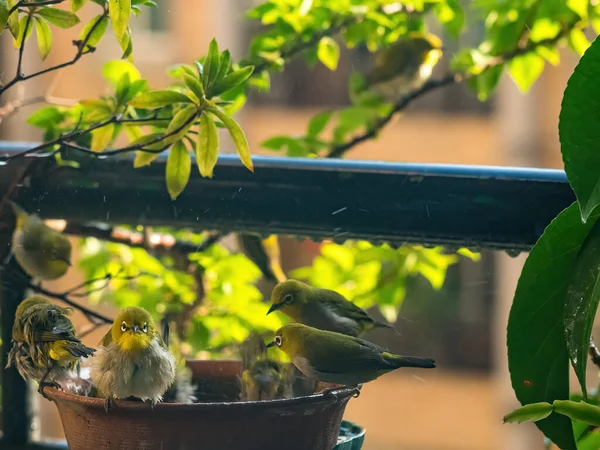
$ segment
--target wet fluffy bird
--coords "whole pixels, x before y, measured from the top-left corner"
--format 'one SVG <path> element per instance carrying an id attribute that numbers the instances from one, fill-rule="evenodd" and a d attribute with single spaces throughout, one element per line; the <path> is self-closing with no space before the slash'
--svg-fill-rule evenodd
<path id="1" fill-rule="evenodd" d="M 12 333 L 13 346 L 9 353 L 7 367 L 15 365 L 23 378 L 32 379 L 39 381 L 39 392 L 44 395 L 43 390 L 44 386 L 60 387 L 59 382 L 65 383 L 75 378 L 78 365 L 82 358 L 93 356 L 95 349 L 85 346 L 75 335 L 75 329 L 68 316 L 71 312 L 70 308 L 63 308 L 49 302 L 46 298 L 37 295 L 25 299 L 17 308 Z"/>
<path id="2" fill-rule="evenodd" d="M 162 396 L 173 383 L 176 372 L 175 359 L 163 341 L 150 314 L 144 308 L 132 306 L 124 309 L 119 313 L 111 328 L 101 341 L 101 347 L 93 360 L 90 375 L 100 395 L 106 399 L 106 408 L 108 412 L 113 398 L 125 399 L 129 397 L 135 397 L 144 401 L 149 400 L 153 406 L 162 400 Z"/>

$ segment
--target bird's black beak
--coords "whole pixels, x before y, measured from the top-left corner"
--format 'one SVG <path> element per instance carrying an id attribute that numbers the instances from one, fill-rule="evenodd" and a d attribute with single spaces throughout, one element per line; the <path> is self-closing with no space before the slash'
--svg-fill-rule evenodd
<path id="1" fill-rule="evenodd" d="M 58 257 L 55 259 L 58 259 L 60 261 L 65 262 L 68 266 L 72 267 L 72 264 L 70 259 L 68 258 Z"/>
<path id="2" fill-rule="evenodd" d="M 283 303 L 279 303 L 277 304 L 272 304 L 268 311 L 266 315 L 268 315 L 273 312 L 279 309 L 283 306 Z"/>
<path id="3" fill-rule="evenodd" d="M 135 325 L 134 324 L 132 328 L 131 328 L 134 333 L 138 333 L 142 331 L 140 329 L 139 326 Z"/>
<path id="4" fill-rule="evenodd" d="M 273 341 L 269 342 L 267 345 L 266 343 L 266 348 L 270 348 L 275 346 L 275 344 L 276 346 L 275 341 Z"/>

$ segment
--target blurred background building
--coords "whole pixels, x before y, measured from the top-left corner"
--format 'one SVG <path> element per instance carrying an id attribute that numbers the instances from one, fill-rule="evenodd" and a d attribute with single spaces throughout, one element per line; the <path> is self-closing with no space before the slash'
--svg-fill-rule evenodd
<path id="1" fill-rule="evenodd" d="M 534 450 L 544 448 L 542 437 L 532 425 L 503 426 L 500 418 L 517 404 L 509 382 L 506 357 L 505 330 L 510 305 L 524 256 L 513 258 L 501 253 L 484 252 L 479 264 L 464 260 L 450 268 L 444 288 L 438 293 L 419 281 L 409 290 L 398 325 L 402 335 L 395 344 L 402 352 L 436 357 L 439 369 L 423 374 L 394 373 L 366 386 L 360 398 L 349 402 L 346 417 L 368 428 L 365 450 Z M 557 129 L 562 92 L 578 58 L 565 50 L 559 67 L 548 67 L 530 92 L 523 96 L 506 76 L 492 99 L 483 104 L 461 84 L 436 91 L 417 101 L 401 118 L 388 126 L 375 141 L 366 142 L 350 151 L 346 158 L 406 162 L 496 165 L 562 168 Z M 156 89 L 167 84 L 166 66 L 191 61 L 205 53 L 211 38 L 216 37 L 222 48 L 229 48 L 235 58 L 241 58 L 251 37 L 260 27 L 243 19 L 243 13 L 255 0 L 158 0 L 159 8 L 147 10 L 133 22 L 135 64 Z M 343 51 L 338 70 L 333 73 L 320 64 L 309 70 L 300 59 L 289 64 L 283 74 L 274 75 L 270 94 L 252 95 L 248 105 L 238 114 L 254 153 L 269 153 L 260 149 L 260 142 L 275 135 L 303 133 L 310 118 L 318 111 L 348 105 L 347 81 L 351 71 L 369 67 L 369 53 L 365 50 Z M 67 104 L 78 99 L 96 97 L 107 89 L 100 70 L 106 61 L 120 57 L 120 49 L 109 31 L 95 53 L 60 72 L 24 83 L 25 91 L 12 91 L 6 99 L 31 98 L 47 93 Z M 24 108 L 0 124 L 1 140 L 36 141 L 42 136 L 24 121 L 39 105 Z M 309 263 L 319 246 L 290 239 L 282 241 L 283 265 L 288 269 Z M 83 25 L 70 30 L 55 29 L 54 46 L 45 64 L 53 65 L 71 58 L 75 51 L 71 43 Z M 437 75 L 446 72 L 452 51 L 461 47 L 477 45 L 483 38 L 483 23 L 475 23 L 459 41 L 447 39 L 448 54 L 436 68 Z M 40 435 L 62 438 L 62 428 L 54 406 L 35 395 L 42 409 Z M 13 71 L 16 56 L 9 33 L 4 33 L 0 43 L 0 65 L 3 76 Z M 35 45 L 27 46 L 24 69 L 28 72 L 41 67 Z M 47 287 L 60 292 L 80 281 L 81 276 L 74 269 L 69 276 Z M 93 18 L 95 5 L 87 4 L 82 12 L 82 22 Z M 86 344 L 95 345 L 105 330 L 86 337 Z"/>

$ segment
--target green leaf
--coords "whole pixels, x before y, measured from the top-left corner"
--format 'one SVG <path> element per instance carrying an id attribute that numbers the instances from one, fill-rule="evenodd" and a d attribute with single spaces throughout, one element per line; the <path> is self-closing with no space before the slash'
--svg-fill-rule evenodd
<path id="1" fill-rule="evenodd" d="M 588 16 L 588 4 L 589 4 L 588 0 L 566 0 L 567 7 L 580 16 L 581 20 L 586 20 Z"/>
<path id="2" fill-rule="evenodd" d="M 583 224 L 580 219 L 577 204 L 573 203 L 553 220 L 532 249 L 525 263 L 519 279 L 510 314 L 507 329 L 508 362 L 512 386 L 520 403 L 525 404 L 569 398 L 569 362 L 564 331 L 564 314 L 568 283 L 579 251 L 593 223 Z M 550 439 L 563 450 L 576 450 L 571 421 L 554 413 L 535 424 Z"/>
<path id="3" fill-rule="evenodd" d="M 82 42 L 86 41 L 86 48 L 88 51 L 90 47 L 96 47 L 102 39 L 106 31 L 108 23 L 108 18 L 103 15 L 98 15 L 92 19 L 84 26 L 79 35 L 78 40 Z"/>
<path id="4" fill-rule="evenodd" d="M 172 200 L 175 200 L 185 188 L 189 180 L 191 172 L 191 158 L 187 149 L 182 141 L 177 141 L 172 147 L 169 153 L 166 165 L 166 182 L 167 188 Z"/>
<path id="5" fill-rule="evenodd" d="M 204 89 L 202 85 L 200 80 L 196 77 L 184 72 L 183 75 L 183 79 L 185 84 L 194 94 L 198 100 L 204 99 Z"/>
<path id="6" fill-rule="evenodd" d="M 562 414 L 570 418 L 570 419 L 580 421 L 596 427 L 600 427 L 600 407 L 582 401 L 580 402 L 576 402 L 569 400 L 555 400 L 552 405 L 555 412 Z"/>
<path id="7" fill-rule="evenodd" d="M 581 211 L 581 220 L 586 221 L 596 206 L 600 204 L 600 175 L 598 169 L 600 165 L 600 153 L 597 148 L 598 132 L 598 125 L 600 121 L 600 86 L 597 82 L 596 77 L 600 70 L 600 39 L 597 38 L 581 59 L 569 80 L 563 98 L 559 120 L 559 135 L 564 165 L 568 180 L 576 195 Z"/>
<path id="8" fill-rule="evenodd" d="M 318 59 L 328 68 L 333 71 L 336 70 L 339 60 L 340 55 L 340 51 L 338 43 L 331 37 L 325 36 L 319 42 L 317 52 Z"/>
<path id="9" fill-rule="evenodd" d="M 308 129 L 307 134 L 310 137 L 317 137 L 325 128 L 334 113 L 331 111 L 327 111 L 318 114 L 313 117 L 310 121 L 308 125 Z"/>
<path id="10" fill-rule="evenodd" d="M 215 80 L 220 68 L 220 58 L 218 46 L 216 39 L 213 39 L 209 45 L 209 50 L 208 55 L 205 61 L 202 74 L 203 80 L 203 84 L 208 96 L 212 84 Z"/>
<path id="11" fill-rule="evenodd" d="M 7 4 L 7 0 L 0 0 L 0 33 L 6 27 L 8 20 L 9 12 L 9 8 Z"/>
<path id="12" fill-rule="evenodd" d="M 134 161 L 134 168 L 138 168 L 146 166 L 159 157 L 161 153 L 154 153 L 142 151 L 136 151 L 136 155 Z"/>
<path id="13" fill-rule="evenodd" d="M 45 60 L 49 53 L 51 49 L 52 45 L 52 32 L 48 24 L 42 19 L 36 17 L 35 20 L 36 33 L 39 52 L 42 60 Z"/>
<path id="14" fill-rule="evenodd" d="M 164 142 L 169 143 L 174 142 L 182 138 L 193 124 L 198 113 L 198 108 L 194 105 L 190 105 L 180 110 L 176 113 L 166 129 L 165 134 L 166 137 Z"/>
<path id="15" fill-rule="evenodd" d="M 241 160 L 245 167 L 252 172 L 254 172 L 253 162 L 252 161 L 248 143 L 245 134 L 237 122 L 222 111 L 216 108 L 210 108 L 209 111 L 218 117 L 223 123 L 228 130 L 230 135 L 231 136 Z"/>
<path id="16" fill-rule="evenodd" d="M 203 113 L 200 118 L 200 122 L 199 131 L 196 149 L 196 160 L 200 174 L 204 177 L 212 178 L 213 174 L 213 170 L 218 160 L 219 148 L 219 138 L 217 128 L 214 122 L 207 113 Z"/>
<path id="17" fill-rule="evenodd" d="M 516 57 L 509 62 L 509 72 L 519 89 L 523 92 L 527 92 L 543 71 L 545 63 L 543 57 L 531 52 L 520 56 Z"/>
<path id="18" fill-rule="evenodd" d="M 131 14 L 131 0 L 109 0 L 109 15 L 111 23 L 113 27 L 114 33 L 118 41 L 121 41 L 125 35 L 128 28 Z"/>
<path id="19" fill-rule="evenodd" d="M 115 99 L 118 106 L 120 106 L 126 103 L 129 89 L 131 85 L 129 73 L 124 73 L 121 77 L 117 83 L 115 93 Z"/>
<path id="20" fill-rule="evenodd" d="M 217 75 L 217 79 L 221 79 L 225 77 L 229 72 L 231 67 L 231 56 L 229 50 L 226 50 L 221 53 L 220 57 L 219 70 Z"/>
<path id="21" fill-rule="evenodd" d="M 230 73 L 221 80 L 216 82 L 211 92 L 211 96 L 217 96 L 230 90 L 242 83 L 250 77 L 254 69 L 253 66 L 246 66 Z"/>
<path id="22" fill-rule="evenodd" d="M 596 221 L 585 240 L 577 257 L 567 292 L 564 316 L 564 325 L 567 348 L 572 365 L 579 380 L 584 396 L 587 400 L 586 372 L 588 357 L 588 348 L 594 320 L 600 299 L 600 222 Z"/>
<path id="23" fill-rule="evenodd" d="M 131 37 L 131 31 L 129 27 L 128 27 L 123 37 L 119 42 L 120 47 L 123 52 L 120 59 L 126 59 L 129 61 L 133 62 L 133 54 L 132 56 L 133 49 L 132 44 L 133 46 L 133 41 Z"/>
<path id="24" fill-rule="evenodd" d="M 71 12 L 75 13 L 85 4 L 87 0 L 71 0 Z"/>
<path id="25" fill-rule="evenodd" d="M 126 73 L 129 77 L 129 81 L 133 82 L 141 79 L 141 75 L 138 70 L 131 62 L 123 60 L 113 60 L 104 64 L 102 70 L 102 76 L 109 81 L 112 86 L 116 87 L 121 79 Z"/>
<path id="26" fill-rule="evenodd" d="M 584 33 L 581 29 L 577 28 L 570 31 L 568 42 L 570 47 L 577 53 L 582 56 L 591 45 Z"/>
<path id="27" fill-rule="evenodd" d="M 40 128 L 50 128 L 58 125 L 67 117 L 67 113 L 54 106 L 47 106 L 39 109 L 35 112 L 27 119 L 27 123 Z"/>
<path id="28" fill-rule="evenodd" d="M 600 432 L 592 432 L 588 434 L 583 437 L 577 442 L 578 450 L 596 450 L 600 449 Z"/>
<path id="29" fill-rule="evenodd" d="M 13 40 L 14 47 L 18 49 L 22 47 L 29 38 L 33 29 L 33 19 L 28 21 L 27 16 L 25 16 L 20 19 L 19 26 L 19 33 L 18 37 Z"/>
<path id="30" fill-rule="evenodd" d="M 11 33 L 16 40 L 20 34 L 20 23 L 18 15 L 18 10 L 16 10 L 7 18 L 7 23 Z M 18 0 L 7 0 L 6 4 L 9 10 L 16 5 Z"/>
<path id="31" fill-rule="evenodd" d="M 130 147 L 140 147 L 149 150 L 162 150 L 167 145 L 162 138 L 164 133 L 152 133 L 148 135 L 145 135 L 134 141 L 130 143 Z M 158 153 L 138 152 L 139 153 L 143 153 L 146 155 L 158 155 Z"/>
<path id="32" fill-rule="evenodd" d="M 458 37 L 464 26 L 465 20 L 464 12 L 461 6 L 457 0 L 447 0 L 444 2 L 435 3 L 434 10 L 439 22 L 443 24 L 448 32 L 454 37 Z"/>
<path id="33" fill-rule="evenodd" d="M 115 124 L 111 123 L 103 127 L 96 129 L 91 132 L 92 136 L 91 146 L 91 150 L 95 152 L 101 152 L 109 145 L 112 140 L 115 129 Z"/>
<path id="34" fill-rule="evenodd" d="M 552 405 L 547 402 L 540 402 L 536 403 L 532 403 L 515 410 L 503 417 L 503 423 L 512 423 L 516 422 L 520 423 L 528 421 L 531 421 L 535 422 L 544 419 L 550 415 L 553 411 Z"/>
<path id="35" fill-rule="evenodd" d="M 189 97 L 182 93 L 171 90 L 159 90 L 157 91 L 153 91 L 141 94 L 129 102 L 130 105 L 136 108 L 151 109 L 155 109 L 177 103 L 194 103 Z"/>
<path id="36" fill-rule="evenodd" d="M 66 11 L 52 7 L 44 7 L 37 10 L 36 14 L 41 16 L 49 22 L 54 25 L 60 28 L 67 29 L 72 27 L 80 23 L 78 16 L 68 11 Z"/>

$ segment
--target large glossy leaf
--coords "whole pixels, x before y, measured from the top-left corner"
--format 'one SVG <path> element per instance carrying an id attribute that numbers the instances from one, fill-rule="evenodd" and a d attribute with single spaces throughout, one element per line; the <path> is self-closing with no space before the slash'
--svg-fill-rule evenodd
<path id="1" fill-rule="evenodd" d="M 594 209 L 600 202 L 600 149 L 598 145 L 598 128 L 600 124 L 600 83 L 598 83 L 598 73 L 600 73 L 600 40 L 596 39 L 581 59 L 569 81 L 564 94 L 559 121 L 559 134 L 564 164 L 568 179 L 575 193 L 580 206 L 582 219 L 586 220 Z"/>
<path id="2" fill-rule="evenodd" d="M 565 309 L 565 335 L 570 359 L 579 380 L 585 398 L 587 398 L 586 375 L 589 342 L 600 296 L 600 222 L 596 221 L 584 242 L 578 255 L 570 282 L 568 286 Z"/>
<path id="3" fill-rule="evenodd" d="M 580 219 L 578 205 L 574 203 L 558 215 L 546 229 L 530 253 L 518 283 L 509 318 L 507 330 L 508 361 L 512 385 L 518 399 L 523 405 L 539 402 L 569 399 L 569 361 L 564 331 L 564 314 L 568 283 L 580 249 L 594 222 L 583 224 Z M 576 450 L 571 421 L 567 418 L 554 413 L 547 418 L 536 423 L 540 430 L 563 450 Z"/>

